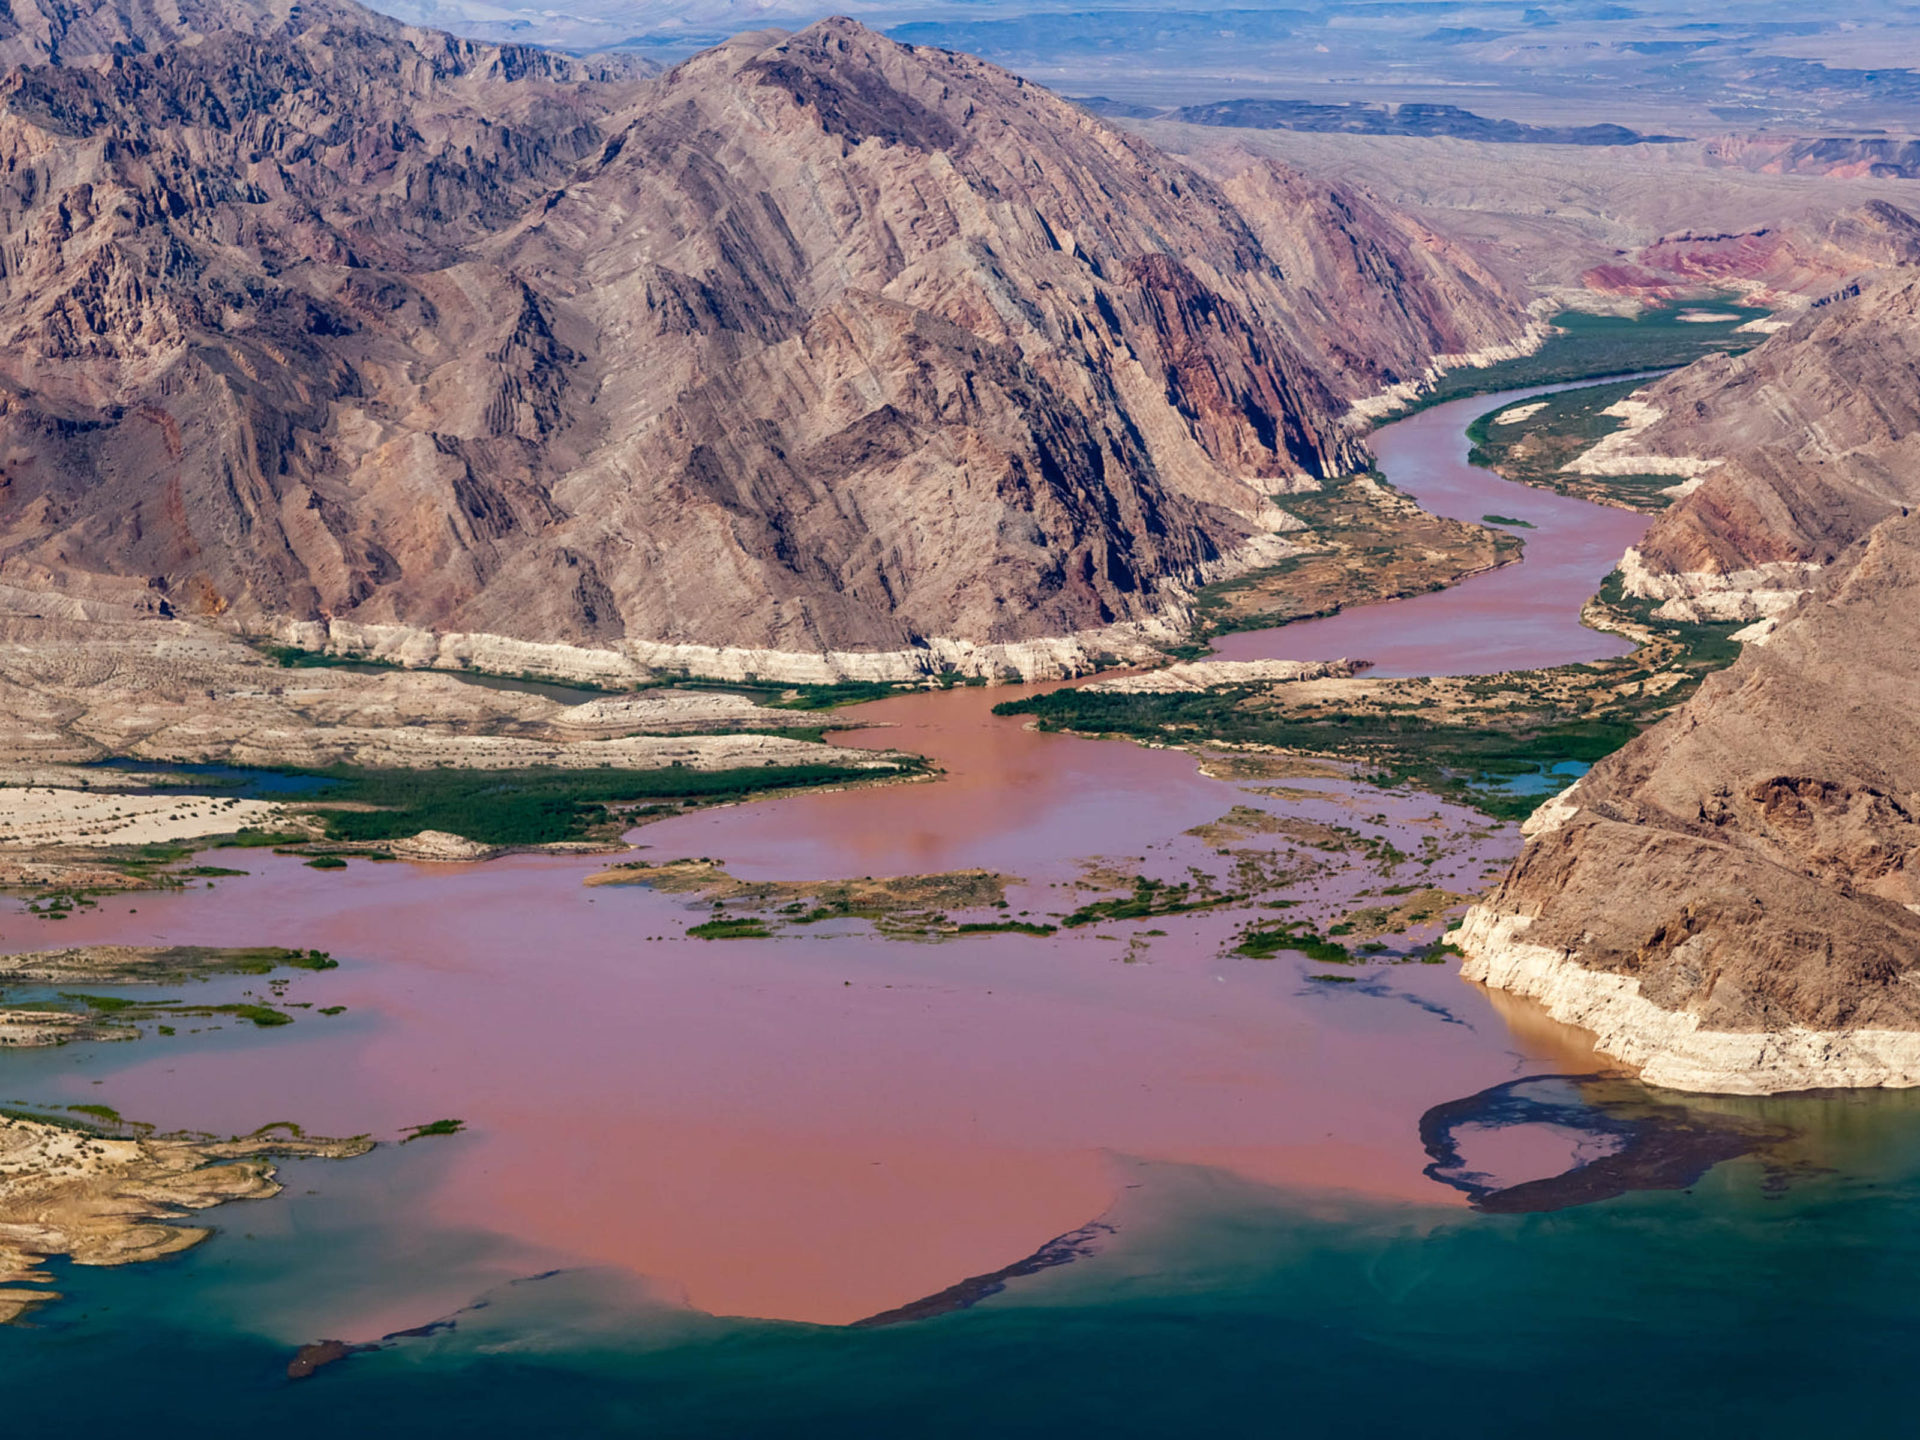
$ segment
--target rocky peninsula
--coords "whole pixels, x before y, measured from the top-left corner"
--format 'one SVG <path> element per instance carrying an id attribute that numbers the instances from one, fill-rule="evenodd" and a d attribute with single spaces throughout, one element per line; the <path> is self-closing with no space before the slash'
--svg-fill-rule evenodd
<path id="1" fill-rule="evenodd" d="M 273 1126 L 233 1140 L 177 1136 L 122 1137 L 94 1127 L 0 1113 L 0 1323 L 11 1322 L 33 1306 L 60 1298 L 49 1288 L 45 1260 L 58 1256 L 84 1266 L 114 1266 L 161 1258 L 196 1246 L 213 1232 L 208 1228 L 174 1223 L 195 1212 L 236 1200 L 269 1198 L 281 1192 L 271 1161 L 275 1157 L 349 1158 L 371 1150 L 371 1140 L 308 1137 L 291 1125 Z"/>
<path id="2" fill-rule="evenodd" d="M 1887 519 L 1827 568 L 1818 588 L 1670 718 L 1600 764 L 1535 817 L 1526 850 L 1496 890 L 1471 912 L 1457 940 L 1467 954 L 1465 976 L 1539 1000 L 1555 1018 L 1594 1030 L 1601 1049 L 1636 1066 L 1652 1084 L 1699 1091 L 1767 1093 L 1833 1086 L 1920 1085 L 1920 752 L 1911 718 L 1920 704 L 1920 516 Z"/>

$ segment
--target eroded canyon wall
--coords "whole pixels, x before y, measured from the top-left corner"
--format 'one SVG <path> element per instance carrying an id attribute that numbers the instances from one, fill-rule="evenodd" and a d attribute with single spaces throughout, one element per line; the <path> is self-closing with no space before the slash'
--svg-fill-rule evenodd
<path id="1" fill-rule="evenodd" d="M 138 44 L 38 43 L 0 98 L 0 578 L 81 593 L 142 587 L 153 610 L 296 634 L 456 635 L 594 647 L 851 654 L 997 645 L 1016 665 L 1029 642 L 1163 616 L 1188 584 L 1284 550 L 1285 494 L 1365 462 L 1344 418 L 1355 400 L 1422 375 L 1436 356 L 1525 343 L 1524 308 L 1488 274 L 1362 198 L 1269 165 L 1219 183 L 1020 79 L 969 57 L 898 46 L 848 20 L 736 40 L 655 79 L 529 49 L 473 45 L 333 5 L 208 14 L 144 8 L 127 18 Z"/>

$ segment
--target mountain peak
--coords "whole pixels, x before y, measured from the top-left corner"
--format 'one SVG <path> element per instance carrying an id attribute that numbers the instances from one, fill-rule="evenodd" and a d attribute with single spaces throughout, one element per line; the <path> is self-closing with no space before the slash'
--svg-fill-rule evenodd
<path id="1" fill-rule="evenodd" d="M 1459 271 L 1363 202 L 1249 187 L 1246 209 L 1221 185 L 1003 70 L 948 51 L 906 48 L 843 16 L 790 35 L 745 36 L 644 85 L 614 83 L 549 52 L 497 50 L 372 19 L 341 0 L 251 7 L 253 31 L 177 41 L 234 0 L 126 0 L 145 34 L 108 67 L 39 66 L 0 107 L 0 150 L 30 151 L 42 185 L 0 220 L 0 245 L 32 262 L 0 279 L 0 444 L 17 528 L 0 536 L 8 562 L 153 584 L 171 608 L 253 628 L 326 621 L 575 644 L 921 653 L 929 639 L 1006 647 L 1161 616 L 1185 585 L 1274 548 L 1275 494 L 1362 462 L 1342 417 L 1350 401 L 1452 352 L 1517 338 L 1523 314 L 1494 284 Z M 1273 257 L 1323 272 L 1296 286 Z"/>
<path id="2" fill-rule="evenodd" d="M 300 34 L 327 23 L 342 23 L 391 35 L 403 29 L 399 23 L 345 0 L 112 0 L 108 3 L 87 3 L 83 0 L 11 0 L 0 17 L 0 65 L 87 64 L 118 55 L 135 55 L 219 35 L 262 37 Z"/>

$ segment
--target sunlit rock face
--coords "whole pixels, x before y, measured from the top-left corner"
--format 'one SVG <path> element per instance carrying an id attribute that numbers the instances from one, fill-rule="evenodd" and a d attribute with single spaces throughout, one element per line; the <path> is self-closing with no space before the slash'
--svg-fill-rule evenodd
<path id="1" fill-rule="evenodd" d="M 113 579 L 146 583 L 151 609 L 260 627 L 315 621 L 606 647 L 640 643 L 810 653 L 1018 643 L 1162 617 L 1187 583 L 1270 554 L 1289 520 L 1272 498 L 1365 462 L 1342 417 L 1356 400 L 1423 374 L 1434 357 L 1524 342 L 1524 315 L 1494 281 L 1404 219 L 1270 165 L 1217 184 L 1040 89 L 967 56 L 901 47 L 847 20 L 735 40 L 664 75 L 410 29 L 347 5 L 147 12 L 23 22 L 1 104 L 0 285 L 0 576 L 82 592 Z"/>
<path id="2" fill-rule="evenodd" d="M 1920 270 L 1900 265 L 1871 278 L 1827 305 L 1817 306 L 1748 355 L 1703 360 L 1639 393 L 1644 414 L 1608 459 L 1619 469 L 1635 464 L 1652 473 L 1690 473 L 1698 480 L 1654 525 L 1625 567 L 1629 592 L 1661 600 L 1672 618 L 1723 620 L 1769 618 L 1815 585 L 1820 572 L 1881 521 L 1920 503 Z"/>

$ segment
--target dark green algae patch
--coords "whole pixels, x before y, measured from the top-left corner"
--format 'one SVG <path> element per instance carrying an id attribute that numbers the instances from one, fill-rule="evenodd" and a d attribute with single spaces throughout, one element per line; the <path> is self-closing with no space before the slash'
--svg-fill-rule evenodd
<path id="1" fill-rule="evenodd" d="M 1552 775 L 1560 765 L 1591 765 L 1622 747 L 1693 694 L 1707 675 L 1737 659 L 1741 645 L 1731 638 L 1742 623 L 1698 624 L 1655 619 L 1655 602 L 1625 596 L 1618 572 L 1605 581 L 1595 601 L 1623 625 L 1648 637 L 1635 654 L 1617 660 L 1483 676 L 1379 681 L 1369 695 L 1349 703 L 1291 704 L 1282 685 L 1229 685 L 1198 692 L 1118 693 L 1072 687 L 1001 703 L 995 714 L 1033 716 L 1038 728 L 1180 745 L 1220 744 L 1321 755 L 1358 764 L 1360 778 L 1384 788 L 1411 786 L 1504 820 L 1522 819 L 1536 809 L 1544 794 L 1511 788 L 1517 779 Z M 1445 714 L 1431 702 L 1443 686 L 1451 696 L 1452 714 Z"/>
<path id="2" fill-rule="evenodd" d="M 822 764 L 755 766 L 709 771 L 673 766 L 645 770 L 542 768 L 508 770 L 336 768 L 271 772 L 322 782 L 304 797 L 327 842 L 376 845 L 435 830 L 489 846 L 529 846 L 610 837 L 625 828 L 628 817 L 616 807 L 660 805 L 655 814 L 784 791 L 915 776 L 928 771 L 922 762 L 904 760 L 865 766 Z M 239 847 L 297 848 L 315 840 L 310 834 L 242 831 L 219 843 Z"/>

